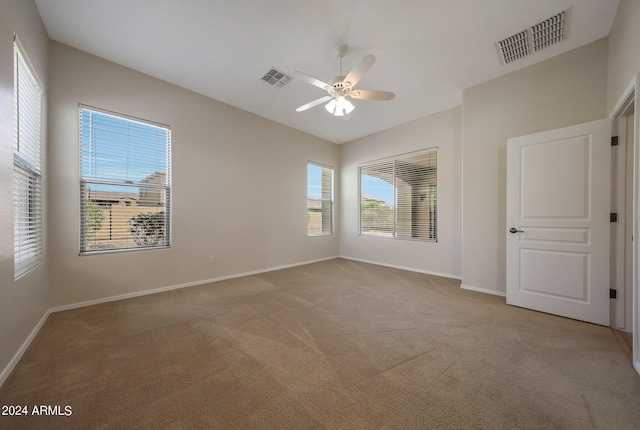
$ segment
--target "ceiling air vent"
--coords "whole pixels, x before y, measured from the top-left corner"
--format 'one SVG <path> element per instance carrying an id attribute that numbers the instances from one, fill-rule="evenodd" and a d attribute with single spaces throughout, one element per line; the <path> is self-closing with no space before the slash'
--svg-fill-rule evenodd
<path id="1" fill-rule="evenodd" d="M 562 41 L 564 37 L 564 22 L 565 12 L 562 12 L 532 27 L 531 28 L 534 51 L 538 51 L 557 42 Z"/>
<path id="2" fill-rule="evenodd" d="M 552 17 L 497 43 L 497 46 L 501 60 L 505 65 L 528 55 L 532 52 L 537 52 L 553 44 L 563 40 L 565 37 L 565 18 L 568 11 L 564 11 Z"/>
<path id="3" fill-rule="evenodd" d="M 260 79 L 280 89 L 293 79 L 291 77 L 273 67 Z"/>
<path id="4" fill-rule="evenodd" d="M 506 64 L 528 55 L 530 52 L 528 34 L 526 30 L 501 41 L 498 42 L 503 61 Z"/>

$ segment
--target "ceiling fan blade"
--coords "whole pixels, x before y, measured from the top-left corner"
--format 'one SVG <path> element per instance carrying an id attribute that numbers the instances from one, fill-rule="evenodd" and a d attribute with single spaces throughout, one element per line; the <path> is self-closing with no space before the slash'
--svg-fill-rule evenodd
<path id="1" fill-rule="evenodd" d="M 355 99 L 372 100 L 389 100 L 393 99 L 396 95 L 392 92 L 375 90 L 353 90 L 349 95 Z"/>
<path id="2" fill-rule="evenodd" d="M 298 71 L 294 71 L 299 77 L 302 80 L 312 85 L 325 90 L 330 86 L 329 84 L 319 80 L 302 72 Z"/>
<path id="3" fill-rule="evenodd" d="M 364 57 L 346 76 L 344 80 L 346 82 L 350 82 L 353 88 L 361 79 L 367 71 L 371 68 L 375 61 L 375 55 L 369 54 Z"/>
<path id="4" fill-rule="evenodd" d="M 310 102 L 297 108 L 295 112 L 301 112 L 316 106 L 330 100 L 333 96 L 328 95 L 326 96 L 325 96 Z"/>

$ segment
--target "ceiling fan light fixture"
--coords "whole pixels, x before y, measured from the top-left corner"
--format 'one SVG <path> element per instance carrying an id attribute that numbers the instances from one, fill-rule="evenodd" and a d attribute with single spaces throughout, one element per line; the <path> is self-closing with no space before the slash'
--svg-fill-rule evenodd
<path id="1" fill-rule="evenodd" d="M 336 110 L 337 102 L 334 97 L 325 105 L 325 108 L 329 113 L 334 114 Z"/>
<path id="2" fill-rule="evenodd" d="M 350 114 L 355 108 L 355 106 L 343 96 L 339 96 L 332 99 L 325 105 L 325 109 L 330 113 L 336 116 L 342 117 L 342 116 Z"/>
<path id="3" fill-rule="evenodd" d="M 337 102 L 337 110 L 342 110 L 346 114 L 348 114 L 352 112 L 355 108 L 355 106 L 348 100 L 344 97 L 343 96 L 339 96 Z"/>

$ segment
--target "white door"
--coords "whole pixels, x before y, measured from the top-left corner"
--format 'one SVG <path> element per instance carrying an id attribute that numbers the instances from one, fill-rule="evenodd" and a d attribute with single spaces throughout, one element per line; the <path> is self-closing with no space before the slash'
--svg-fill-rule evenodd
<path id="1" fill-rule="evenodd" d="M 611 178 L 610 148 L 611 121 L 606 119 L 508 140 L 507 160 L 507 303 L 522 307 L 603 325 L 609 325 L 610 182 Z"/>

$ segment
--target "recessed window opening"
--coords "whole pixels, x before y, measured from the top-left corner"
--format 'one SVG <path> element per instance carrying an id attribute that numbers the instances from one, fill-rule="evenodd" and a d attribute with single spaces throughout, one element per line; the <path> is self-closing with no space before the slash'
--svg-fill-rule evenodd
<path id="1" fill-rule="evenodd" d="M 360 212 L 360 235 L 429 241 L 437 241 L 437 150 L 431 149 L 379 160 L 359 166 Z"/>
<path id="2" fill-rule="evenodd" d="M 310 162 L 307 167 L 307 215 L 308 235 L 311 236 L 333 235 L 333 209 L 334 192 L 333 188 L 334 176 L 334 172 L 333 168 Z"/>
<path id="3" fill-rule="evenodd" d="M 14 142 L 13 165 L 14 237 L 14 275 L 16 279 L 42 263 L 43 253 L 42 175 L 41 168 L 42 124 L 42 91 L 37 78 L 17 38 L 14 35 Z"/>
<path id="4" fill-rule="evenodd" d="M 170 247 L 171 191 L 170 151 L 171 141 L 171 132 L 169 127 L 111 112 L 80 105 L 80 206 L 81 229 L 80 253 L 85 254 L 124 250 L 163 248 Z"/>

